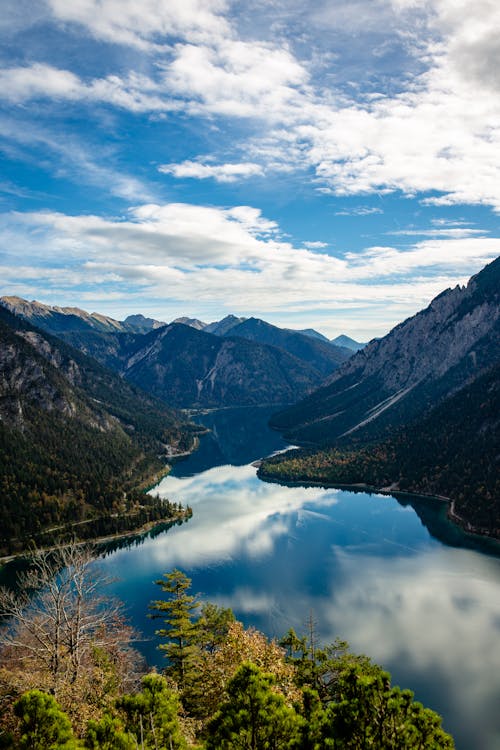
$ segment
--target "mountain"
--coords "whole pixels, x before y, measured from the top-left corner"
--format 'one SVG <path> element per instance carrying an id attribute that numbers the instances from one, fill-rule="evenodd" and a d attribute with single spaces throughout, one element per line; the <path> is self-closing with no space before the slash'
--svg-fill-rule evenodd
<path id="1" fill-rule="evenodd" d="M 147 333 L 131 332 L 129 323 L 102 329 L 94 325 L 94 316 L 79 310 L 79 315 L 61 312 L 62 308 L 51 308 L 41 305 L 45 313 L 42 319 L 44 330 L 52 332 L 68 344 L 113 370 L 126 380 L 137 385 L 166 403 L 178 407 L 209 407 L 260 404 L 285 404 L 294 402 L 322 383 L 325 375 L 333 370 L 340 355 L 329 345 L 301 335 L 288 333 L 262 322 L 262 327 L 293 340 L 302 338 L 302 359 L 280 348 L 242 338 L 228 339 L 178 323 L 153 328 Z M 39 304 L 17 300 L 15 307 L 17 314 L 32 318 L 37 316 Z M 242 324 L 242 319 L 231 316 L 220 322 L 220 330 L 224 330 Z"/>
<path id="2" fill-rule="evenodd" d="M 396 426 L 423 416 L 433 407 L 479 376 L 500 359 L 500 257 L 473 277 L 465 288 L 448 289 L 433 300 L 427 308 L 400 324 L 382 339 L 374 340 L 353 356 L 327 380 L 326 384 L 297 405 L 273 417 L 271 425 L 286 432 L 289 438 L 296 441 L 329 444 L 346 437 L 360 441 L 383 435 Z"/>
<path id="3" fill-rule="evenodd" d="M 239 338 L 223 338 L 180 324 L 172 324 L 142 337 L 120 337 L 122 344 L 118 354 L 121 363 L 120 374 L 130 382 L 137 384 L 158 398 L 179 407 L 206 407 L 280 403 L 290 403 L 299 398 L 321 382 L 322 377 L 314 368 L 280 349 Z"/>
<path id="4" fill-rule="evenodd" d="M 150 331 L 164 326 L 166 323 L 152 318 L 146 317 L 141 314 L 137 314 L 133 315 L 130 315 L 122 322 L 123 330 L 141 333 L 146 333 Z"/>
<path id="5" fill-rule="evenodd" d="M 198 330 L 203 330 L 207 328 L 207 324 L 200 320 L 195 318 L 191 318 L 184 316 L 175 319 L 171 323 L 178 323 L 190 326 Z"/>
<path id="6" fill-rule="evenodd" d="M 127 330 L 127 326 L 120 322 L 109 317 L 95 313 L 89 313 L 78 308 L 66 307 L 55 307 L 43 304 L 34 300 L 30 302 L 21 298 L 13 296 L 13 297 L 0 297 L 0 304 L 12 313 L 23 318 L 36 326 L 54 334 L 70 331 L 80 331 L 93 330 L 101 332 L 117 332 Z"/>
<path id="7" fill-rule="evenodd" d="M 319 332 L 311 328 L 306 329 L 297 330 L 291 329 L 287 329 L 287 330 L 305 335 L 314 338 L 318 339 L 325 342 L 329 342 L 328 338 Z M 342 344 L 339 345 L 343 346 Z"/>
<path id="8" fill-rule="evenodd" d="M 22 548 L 29 536 L 40 540 L 48 528 L 61 533 L 67 526 L 78 522 L 80 535 L 89 531 L 88 524 L 104 517 L 115 519 L 107 529 L 151 519 L 149 500 L 136 490 L 145 482 L 149 483 L 165 469 L 158 456 L 184 451 L 192 446 L 195 427 L 187 424 L 178 414 L 126 382 L 93 360 L 0 307 L 0 550 Z"/>
<path id="9" fill-rule="evenodd" d="M 145 333 L 166 325 L 166 323 L 138 314 L 129 316 L 123 321 L 119 321 L 112 318 L 95 312 L 91 313 L 76 307 L 66 307 L 50 306 L 34 300 L 30 301 L 15 296 L 9 297 L 5 296 L 0 298 L 0 304 L 12 313 L 40 328 L 55 335 L 71 332 L 82 332 L 95 331 L 101 333 Z"/>
<path id="10" fill-rule="evenodd" d="M 362 343 L 358 342 L 350 337 L 346 335 L 340 335 L 335 338 L 331 340 L 331 344 L 338 346 L 344 347 L 354 351 L 358 351 L 362 349 L 366 346 L 366 343 Z"/>
<path id="11" fill-rule="evenodd" d="M 424 417 L 395 429 L 392 435 L 381 441 L 367 444 L 341 445 L 320 451 L 303 451 L 266 460 L 259 470 L 261 477 L 281 481 L 299 481 L 358 486 L 365 485 L 390 491 L 441 496 L 451 499 L 448 515 L 467 530 L 500 538 L 500 364 L 496 364 L 435 407 Z"/>
<path id="12" fill-rule="evenodd" d="M 328 375 L 351 355 L 350 351 L 332 345 L 302 333 L 277 327 L 257 318 L 252 317 L 232 326 L 225 334 L 217 334 L 232 337 L 238 337 L 268 345 L 277 347 L 302 360 L 314 368 L 324 376 Z"/>
<path id="13" fill-rule="evenodd" d="M 231 314 L 227 316 L 220 321 L 216 321 L 206 325 L 204 329 L 206 333 L 211 333 L 216 335 L 223 336 L 227 334 L 232 328 L 245 321 L 247 319 L 243 317 L 237 317 Z"/>

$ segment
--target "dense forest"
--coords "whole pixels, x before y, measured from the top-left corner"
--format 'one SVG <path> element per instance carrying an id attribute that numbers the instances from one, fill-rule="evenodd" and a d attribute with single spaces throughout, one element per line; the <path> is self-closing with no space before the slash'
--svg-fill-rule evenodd
<path id="1" fill-rule="evenodd" d="M 391 437 L 367 444 L 352 439 L 344 444 L 318 451 L 308 450 L 296 451 L 267 459 L 258 470 L 262 478 L 284 481 L 314 482 L 351 485 L 364 484 L 377 488 L 391 488 L 395 490 L 444 496 L 453 500 L 452 514 L 465 528 L 494 536 L 500 537 L 500 473 L 499 469 L 500 421 L 500 365 L 496 366 L 432 410 L 427 417 L 395 430 Z"/>
<path id="2" fill-rule="evenodd" d="M 200 427 L 186 422 L 179 414 L 130 385 L 95 361 L 17 318 L 0 308 L 0 530 L 0 552 L 8 554 L 21 550 L 33 543 L 48 544 L 76 536 L 83 539 L 104 534 L 118 533 L 156 521 L 177 518 L 179 509 L 147 496 L 143 490 L 154 483 L 166 470 L 166 460 L 170 454 L 191 449 Z"/>
<path id="3" fill-rule="evenodd" d="M 88 748 L 94 750 L 301 750 L 385 748 L 389 750 L 453 749 L 453 739 L 442 729 L 440 716 L 415 701 L 412 692 L 391 685 L 390 675 L 365 656 L 352 654 L 345 642 L 337 641 L 325 647 L 317 642 L 312 615 L 304 637 L 290 629 L 279 643 L 235 620 L 232 610 L 201 602 L 190 592 L 190 579 L 177 569 L 158 579 L 159 598 L 150 604 L 150 613 L 158 622 L 158 647 L 166 656 L 164 673 L 149 672 L 132 646 L 137 635 L 124 622 L 121 604 L 108 600 L 90 553 L 73 547 L 50 557 L 39 555 L 19 578 L 17 594 L 5 589 L 0 591 L 0 610 L 7 619 L 0 631 L 0 747 L 39 750 Z"/>

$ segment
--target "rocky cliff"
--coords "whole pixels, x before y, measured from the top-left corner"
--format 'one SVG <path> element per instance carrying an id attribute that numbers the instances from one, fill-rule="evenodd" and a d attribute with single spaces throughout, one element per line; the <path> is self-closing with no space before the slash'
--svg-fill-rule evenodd
<path id="1" fill-rule="evenodd" d="M 293 438 L 305 441 L 328 443 L 349 435 L 359 437 L 370 436 L 424 414 L 433 406 L 479 376 L 500 359 L 500 258 L 470 279 L 468 286 L 447 290 L 434 299 L 427 308 L 400 324 L 382 339 L 372 341 L 329 377 L 325 384 L 306 400 L 273 418 L 273 425 L 290 433 Z"/>

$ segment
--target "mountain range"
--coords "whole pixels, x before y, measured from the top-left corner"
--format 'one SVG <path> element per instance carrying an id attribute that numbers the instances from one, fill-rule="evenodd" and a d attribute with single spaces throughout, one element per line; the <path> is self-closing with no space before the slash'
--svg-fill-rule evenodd
<path id="1" fill-rule="evenodd" d="M 255 318 L 246 319 L 229 316 L 218 322 L 206 325 L 194 319 L 180 318 L 168 325 L 140 315 L 130 316 L 122 322 L 100 315 L 72 308 L 53 307 L 12 297 L 0 298 L 1 304 L 13 313 L 53 334 L 112 369 L 126 380 L 139 386 L 166 403 L 178 407 L 208 407 L 270 403 L 280 405 L 294 402 L 322 383 L 325 377 L 352 355 L 352 351 L 303 333 L 282 329 Z"/>

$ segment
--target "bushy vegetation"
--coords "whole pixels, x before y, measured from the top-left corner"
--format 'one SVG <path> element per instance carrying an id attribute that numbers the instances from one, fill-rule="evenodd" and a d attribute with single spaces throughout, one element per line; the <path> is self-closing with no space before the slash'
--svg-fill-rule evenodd
<path id="1" fill-rule="evenodd" d="M 176 569 L 157 582 L 165 596 L 151 603 L 151 613 L 161 621 L 157 634 L 167 662 L 163 674 L 145 671 L 130 646 L 134 635 L 123 621 L 120 607 L 100 598 L 101 582 L 95 579 L 95 568 L 86 554 L 73 549 L 49 561 L 46 557 L 36 560 L 18 595 L 4 591 L 0 597 L 3 612 L 11 618 L 0 634 L 2 667 L 0 671 L 0 747 L 41 749 L 142 750 L 321 750 L 325 748 L 362 750 L 372 748 L 400 750 L 454 748 L 452 739 L 441 727 L 440 717 L 414 700 L 412 692 L 391 686 L 389 675 L 366 657 L 350 653 L 345 642 L 336 642 L 322 649 L 316 642 L 312 623 L 307 637 L 299 637 L 291 629 L 279 644 L 236 621 L 231 610 L 200 602 L 190 591 L 190 579 Z M 28 596 L 25 586 L 38 593 Z"/>

